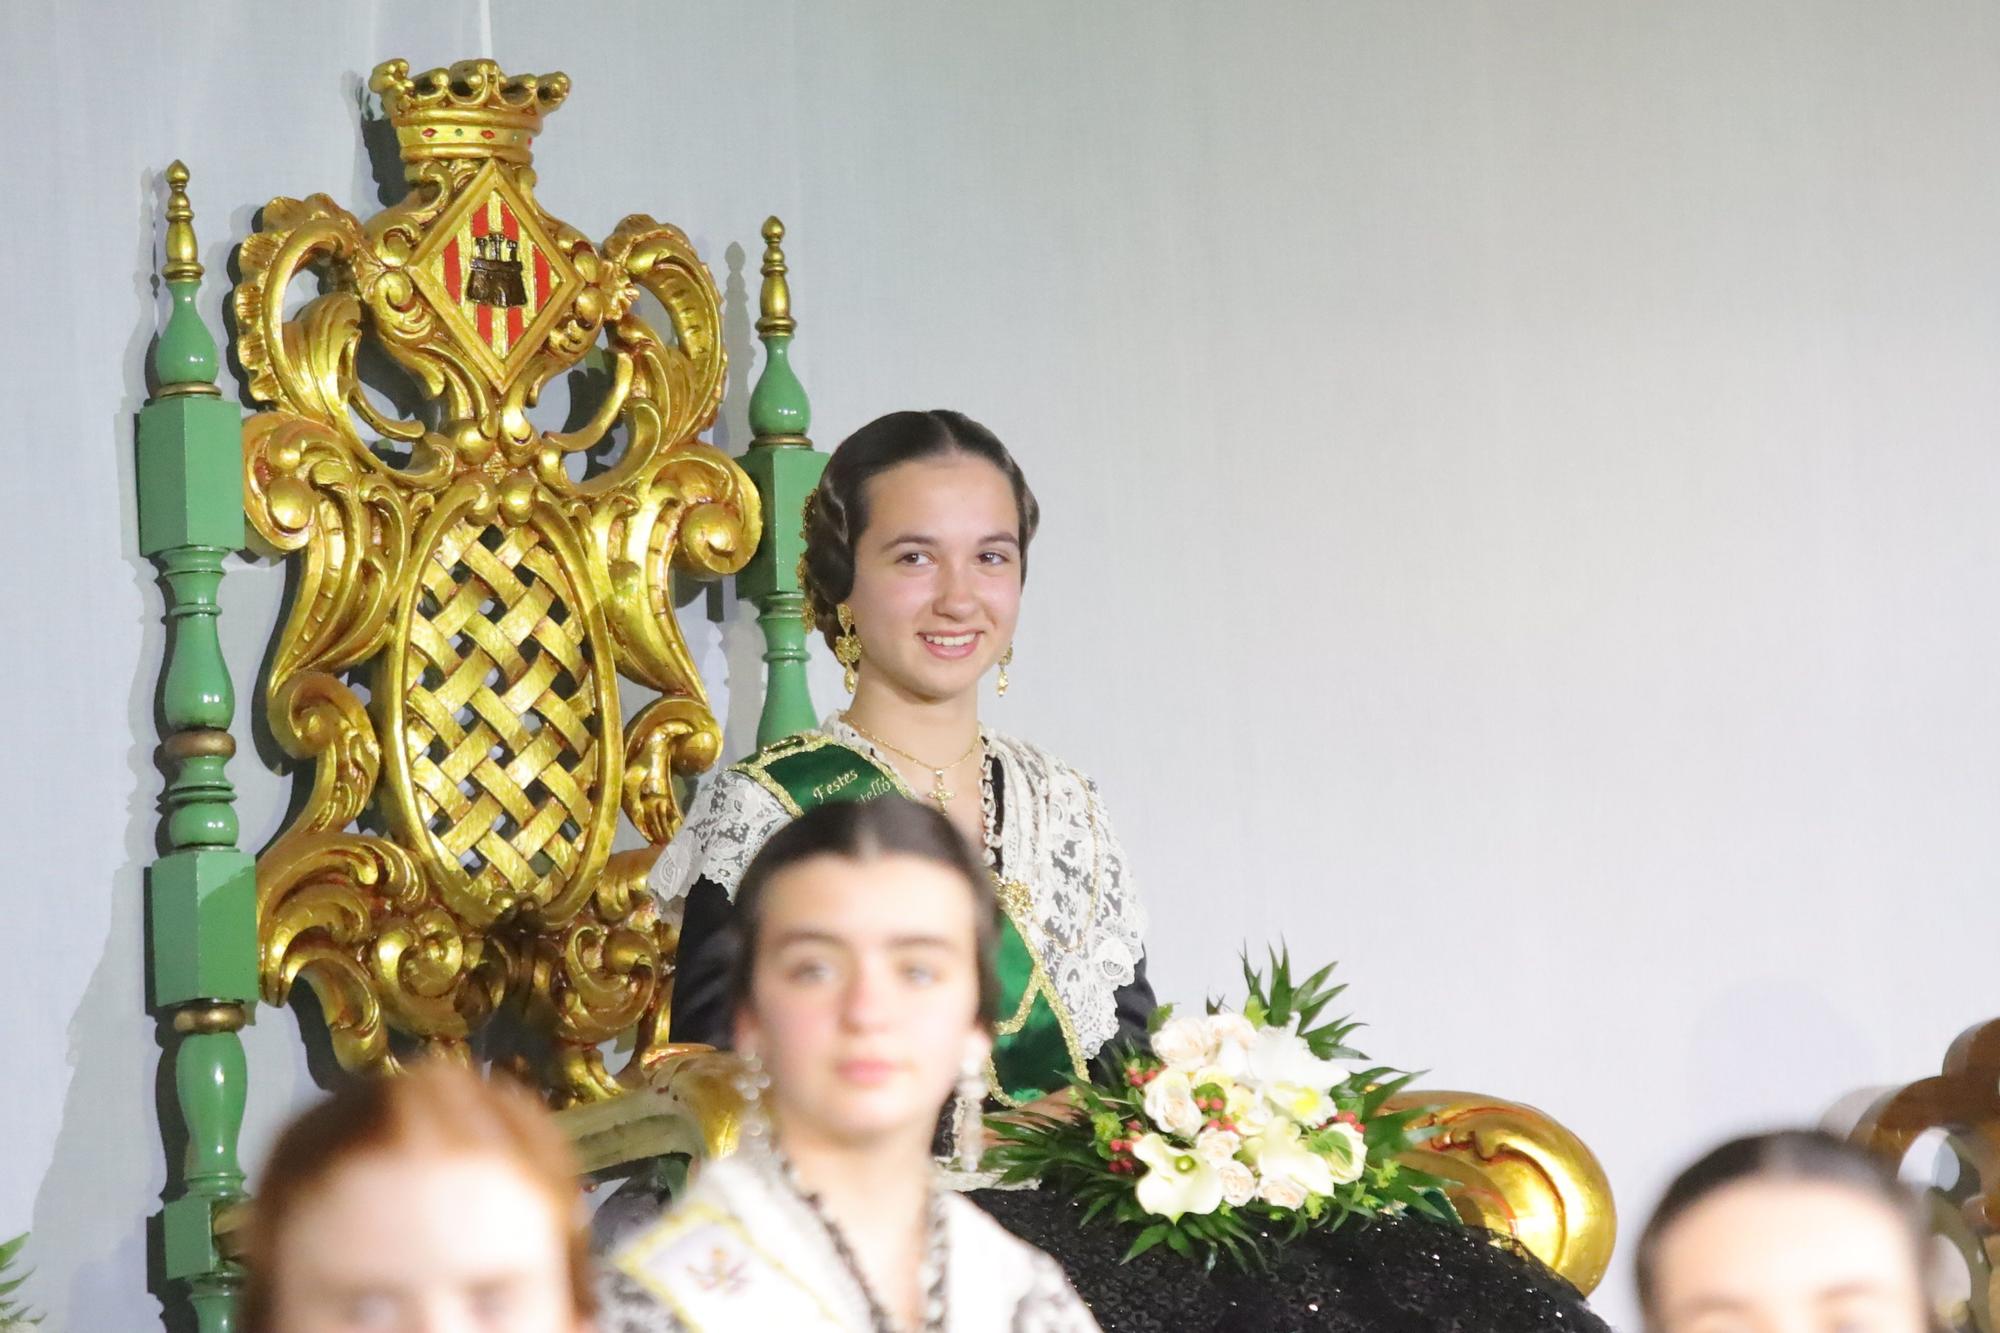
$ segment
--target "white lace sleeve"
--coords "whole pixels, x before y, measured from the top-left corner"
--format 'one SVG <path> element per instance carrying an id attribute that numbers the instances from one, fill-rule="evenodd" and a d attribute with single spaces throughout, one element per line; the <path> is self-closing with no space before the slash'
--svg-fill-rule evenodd
<path id="1" fill-rule="evenodd" d="M 1032 1260 L 1032 1287 L 1015 1311 L 1011 1333 L 1100 1333 L 1100 1329 L 1088 1307 L 1074 1290 L 1060 1266 L 1045 1254 L 1036 1253 Z"/>
<path id="2" fill-rule="evenodd" d="M 1114 992 L 1132 981 L 1144 952 L 1145 913 L 1129 874 L 1125 852 L 1099 802 L 1095 784 L 1074 768 L 1040 748 L 1008 737 L 990 737 L 991 749 L 1001 757 L 1006 782 L 1002 858 L 1002 876 L 1023 879 L 1031 890 L 1037 937 L 1050 978 L 1069 1011 L 1080 1047 L 1089 1058 L 1118 1033 Z"/>
<path id="3" fill-rule="evenodd" d="M 664 910 L 678 914 L 681 900 L 697 880 L 705 877 L 720 886 L 733 898 L 746 865 L 769 837 L 791 819 L 775 797 L 750 777 L 731 769 L 720 773 L 695 797 L 682 828 L 656 860 L 648 875 L 649 888 Z"/>

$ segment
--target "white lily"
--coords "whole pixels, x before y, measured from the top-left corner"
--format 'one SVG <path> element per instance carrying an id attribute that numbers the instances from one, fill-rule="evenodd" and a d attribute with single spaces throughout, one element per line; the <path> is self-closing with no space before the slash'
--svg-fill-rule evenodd
<path id="1" fill-rule="evenodd" d="M 1348 1072 L 1341 1061 L 1316 1057 L 1306 1042 L 1295 1030 L 1297 1021 L 1296 1017 L 1285 1027 L 1267 1026 L 1259 1029 L 1247 1053 L 1248 1067 L 1252 1078 L 1268 1087 L 1285 1085 L 1322 1090 L 1330 1089 L 1344 1082 Z"/>
<path id="2" fill-rule="evenodd" d="M 1306 1147 L 1297 1124 L 1281 1120 L 1244 1144 L 1244 1153 L 1256 1168 L 1261 1180 L 1267 1184 L 1282 1182 L 1295 1185 L 1308 1195 L 1327 1195 L 1333 1192 L 1336 1183 L 1329 1160 Z"/>
<path id="3" fill-rule="evenodd" d="M 1338 1108 L 1324 1089 L 1300 1084 L 1287 1083 L 1268 1086 L 1266 1094 L 1270 1104 L 1297 1125 L 1318 1125 L 1333 1117 Z"/>
<path id="4" fill-rule="evenodd" d="M 1244 1136 L 1252 1136 L 1262 1132 L 1271 1122 L 1274 1115 L 1265 1098 L 1252 1088 L 1240 1083 L 1227 1088 L 1225 1095 L 1227 1117 Z"/>
<path id="5" fill-rule="evenodd" d="M 1366 1164 L 1366 1144 L 1363 1132 L 1351 1124 L 1341 1122 L 1328 1127 L 1337 1140 L 1337 1145 L 1331 1154 L 1326 1155 L 1334 1181 L 1338 1184 L 1350 1183 L 1360 1177 Z"/>
<path id="6" fill-rule="evenodd" d="M 1194 1151 L 1174 1146 L 1158 1133 L 1141 1136 L 1132 1149 L 1133 1156 L 1149 1168 L 1136 1184 L 1136 1199 L 1147 1212 L 1175 1221 L 1186 1213 L 1205 1214 L 1213 1212 L 1223 1202 L 1224 1188 L 1220 1171 Z"/>

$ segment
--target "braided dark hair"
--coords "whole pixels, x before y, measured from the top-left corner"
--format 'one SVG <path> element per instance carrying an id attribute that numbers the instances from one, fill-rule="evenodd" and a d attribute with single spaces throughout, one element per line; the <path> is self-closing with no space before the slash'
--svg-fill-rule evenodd
<path id="1" fill-rule="evenodd" d="M 855 549 L 868 524 L 867 485 L 875 476 L 907 461 L 958 454 L 972 455 L 993 464 L 1009 481 L 1018 510 L 1021 569 L 1025 579 L 1028 548 L 1039 523 L 1039 506 L 1018 464 L 1003 444 L 985 426 L 954 410 L 893 411 L 859 428 L 835 449 L 804 511 L 805 552 L 799 567 L 811 619 L 830 645 L 839 633 L 836 607 L 851 594 L 855 575 Z"/>
<path id="2" fill-rule="evenodd" d="M 1928 1268 L 1928 1213 L 1919 1195 L 1901 1185 L 1894 1168 L 1857 1147 L 1818 1130 L 1786 1130 L 1738 1138 L 1716 1148 L 1682 1172 L 1668 1188 L 1638 1241 L 1635 1265 L 1639 1301 L 1650 1326 L 1658 1314 L 1657 1268 L 1659 1251 L 1667 1232 L 1692 1208 L 1724 1188 L 1746 1181 L 1770 1181 L 1834 1185 L 1849 1188 L 1886 1206 L 1903 1222 L 1919 1271 Z"/>
<path id="3" fill-rule="evenodd" d="M 964 881 L 973 899 L 979 1026 L 990 1032 L 998 1014 L 1001 984 L 998 972 L 999 909 L 994 882 L 981 857 L 943 813 L 900 796 L 889 795 L 861 802 L 834 801 L 812 808 L 773 834 L 746 867 L 735 895 L 731 929 L 730 995 L 733 1007 L 740 1010 L 749 1003 L 768 886 L 779 873 L 818 856 L 828 855 L 863 862 L 887 855 L 906 855 L 943 867 Z"/>

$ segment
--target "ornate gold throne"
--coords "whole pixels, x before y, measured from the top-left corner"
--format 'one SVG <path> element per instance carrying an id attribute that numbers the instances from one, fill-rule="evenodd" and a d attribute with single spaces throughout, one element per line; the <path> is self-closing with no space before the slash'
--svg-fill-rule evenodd
<path id="1" fill-rule="evenodd" d="M 662 1151 L 727 1151 L 736 1119 L 725 1057 L 666 1044 L 676 927 L 644 891 L 645 871 L 682 819 L 677 789 L 721 755 L 722 734 L 675 617 L 674 578 L 739 575 L 739 592 L 761 607 L 770 674 L 761 740 L 810 722 L 795 564 L 798 505 L 817 474 L 804 395 L 786 362 L 793 326 L 779 224 L 766 223 L 760 333 L 767 359 L 751 401 L 752 447 L 739 462 L 700 440 L 723 396 L 725 358 L 717 287 L 681 231 L 635 214 L 595 244 L 539 203 L 529 149 L 571 87 L 565 75 L 509 77 L 485 60 L 415 75 L 393 60 L 372 75 L 402 154 L 409 195 L 364 222 L 325 196 L 271 200 L 240 253 L 235 346 L 256 412 L 242 427 L 242 504 L 263 541 L 292 559 L 297 583 L 261 689 L 270 732 L 312 775 L 296 815 L 255 863 L 256 987 L 267 1004 L 285 1005 L 302 979 L 317 998 L 335 1056 L 349 1071 L 391 1070 L 415 1054 L 505 1063 L 545 1087 L 592 1169 L 608 1171 Z M 1467 1219 L 1512 1234 L 1587 1292 L 1607 1266 L 1615 1227 L 1609 1186 L 1587 1147 L 1532 1108 L 1463 1093 L 1404 1094 L 1438 1127 L 1421 1164 L 1446 1176 Z M 543 386 L 587 364 L 610 386 L 578 426 L 553 431 L 536 419 Z M 388 407 L 363 381 L 370 346 L 409 380 L 406 411 Z M 288 295 L 304 276 L 322 289 L 289 315 Z M 169 216 L 190 225 L 182 173 Z M 614 851 L 622 813 L 640 846 Z M 629 717 L 621 677 L 648 696 Z M 658 301 L 663 327 L 643 317 L 641 292 Z M 629 1056 L 610 1069 L 606 1047 L 629 1043 Z M 191 1022 L 239 1023 L 217 1008 Z"/>

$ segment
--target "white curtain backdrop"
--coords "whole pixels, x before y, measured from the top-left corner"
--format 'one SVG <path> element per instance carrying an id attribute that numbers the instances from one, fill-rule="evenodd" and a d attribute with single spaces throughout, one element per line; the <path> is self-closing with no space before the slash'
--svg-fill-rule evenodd
<path id="1" fill-rule="evenodd" d="M 365 215 L 379 205 L 356 121 L 366 71 L 392 55 L 424 68 L 485 52 L 512 70 L 567 70 L 575 90 L 536 145 L 543 203 L 595 236 L 636 210 L 683 225 L 726 285 L 755 272 L 761 219 L 785 216 L 800 329 L 796 352 L 823 446 L 885 409 L 948 404 L 982 418 L 1017 450 L 1046 508 L 1010 695 L 990 719 L 1062 752 L 1099 779 L 1151 904 L 1154 980 L 1165 998 L 1233 992 L 1237 942 L 1341 961 L 1373 1055 L 1547 1108 L 1598 1149 L 1633 1230 L 1675 1166 L 1730 1131 L 1820 1118 L 1868 1088 L 1925 1075 L 1959 1029 L 1993 1014 L 2000 764 L 2000 9 L 1973 1 L 1781 0 L 1150 3 L 244 3 L 50 3 L 0 8 L 8 239 L 0 249 L 0 400 L 10 443 L 0 533 L 9 581 L 4 838 L 0 1236 L 33 1227 L 31 1293 L 61 1330 L 146 1327 L 145 1224 L 166 1181 L 154 1110 L 158 1054 L 144 1006 L 141 871 L 154 852 L 153 697 L 163 638 L 150 569 L 136 552 L 131 431 L 154 317 L 160 170 L 177 155 L 191 166 L 210 320 L 220 329 L 230 252 L 266 198 L 324 191 Z M 224 585 L 224 634 L 239 689 L 238 803 L 251 849 L 278 830 L 287 787 L 246 723 L 283 576 L 250 559 Z M 743 608 L 722 597 L 685 614 L 739 752 L 755 715 L 758 637 Z M 250 1033 L 249 1162 L 312 1091 L 291 1014 L 265 1010 Z M 752 345 L 740 288 L 731 322 L 732 400 L 716 438 L 740 450 Z M 1623 1255 L 1601 1304 L 1630 1326 Z"/>

